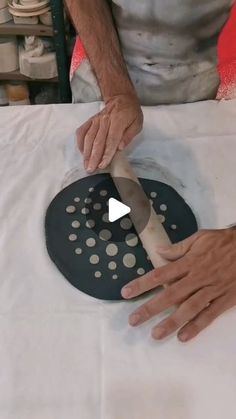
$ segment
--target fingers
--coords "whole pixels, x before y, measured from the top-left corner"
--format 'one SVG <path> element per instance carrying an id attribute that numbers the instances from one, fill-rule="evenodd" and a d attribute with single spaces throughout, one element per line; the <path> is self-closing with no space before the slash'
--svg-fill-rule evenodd
<path id="1" fill-rule="evenodd" d="M 188 322 L 197 316 L 200 312 L 206 308 L 210 301 L 214 300 L 216 291 L 211 287 L 207 287 L 202 289 L 193 295 L 187 300 L 169 317 L 163 321 L 157 326 L 152 330 L 152 335 L 154 339 L 162 339 L 173 333 Z"/>
<path id="2" fill-rule="evenodd" d="M 186 268 L 181 262 L 178 261 L 173 263 L 152 271 L 145 275 L 131 282 L 126 286 L 122 289 L 121 293 L 124 299 L 131 299 L 136 297 L 159 286 L 166 284 L 170 282 L 175 281 L 187 275 L 188 272 Z"/>
<path id="3" fill-rule="evenodd" d="M 97 168 L 103 156 L 106 142 L 109 129 L 109 117 L 106 115 L 104 115 L 100 117 L 100 123 L 98 131 L 92 147 L 92 149 L 88 165 L 88 172 L 94 172 Z"/>
<path id="4" fill-rule="evenodd" d="M 88 131 L 92 124 L 92 120 L 90 118 L 87 122 L 77 129 L 76 134 L 78 147 L 81 153 L 83 153 L 84 149 L 84 143 L 85 137 Z"/>
<path id="5" fill-rule="evenodd" d="M 173 306 L 179 303 L 188 297 L 192 294 L 194 289 L 190 280 L 188 277 L 182 279 L 177 283 L 167 288 L 161 292 L 156 296 L 136 310 L 129 318 L 129 322 L 131 326 L 137 326 L 152 318 L 152 317 Z"/>
<path id="6" fill-rule="evenodd" d="M 110 128 L 107 136 L 106 145 L 102 161 L 100 165 L 99 166 L 100 169 L 105 169 L 111 162 L 114 156 L 117 151 L 123 135 L 124 129 L 123 124 L 121 120 L 117 118 L 117 119 L 113 118 L 111 121 Z"/>
<path id="7" fill-rule="evenodd" d="M 94 142 L 99 129 L 99 118 L 97 117 L 95 118 L 94 118 L 90 127 L 85 136 L 84 143 L 84 148 L 83 152 L 84 156 L 84 163 L 85 169 L 87 169 L 91 154 Z"/>
<path id="8" fill-rule="evenodd" d="M 205 309 L 194 319 L 181 329 L 178 335 L 179 340 L 183 342 L 187 342 L 199 334 L 203 330 L 207 327 L 219 316 L 224 312 L 235 305 L 230 297 L 229 299 L 229 295 L 224 295 L 213 302 Z"/>
<path id="9" fill-rule="evenodd" d="M 194 243 L 202 236 L 203 232 L 204 231 L 199 231 L 190 237 L 176 244 L 163 248 L 158 248 L 158 253 L 165 259 L 169 261 L 175 261 L 180 258 L 186 255 L 189 251 Z"/>

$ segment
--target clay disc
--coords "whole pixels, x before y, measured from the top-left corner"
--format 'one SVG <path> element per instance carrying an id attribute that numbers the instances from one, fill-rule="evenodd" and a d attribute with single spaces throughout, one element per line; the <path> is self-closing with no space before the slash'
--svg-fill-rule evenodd
<path id="1" fill-rule="evenodd" d="M 132 280 L 154 269 L 128 216 L 113 223 L 108 222 L 108 202 L 109 198 L 121 200 L 111 177 L 103 174 L 84 178 L 67 187 L 57 195 L 48 208 L 45 222 L 46 244 L 49 255 L 60 271 L 75 288 L 95 298 L 106 300 L 121 300 L 121 288 Z M 183 199 L 174 189 L 167 185 L 159 182 L 145 179 L 140 179 L 141 184 L 152 205 L 157 213 L 172 242 L 175 243 L 188 237 L 197 231 L 197 222 L 190 208 Z"/>

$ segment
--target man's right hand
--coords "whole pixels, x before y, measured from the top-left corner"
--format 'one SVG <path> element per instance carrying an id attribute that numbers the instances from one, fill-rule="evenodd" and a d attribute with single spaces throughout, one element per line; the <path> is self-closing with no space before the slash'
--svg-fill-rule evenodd
<path id="1" fill-rule="evenodd" d="M 125 95 L 119 95 L 109 98 L 105 104 L 105 109 L 91 118 L 77 130 L 77 138 L 78 146 L 84 157 L 84 165 L 86 170 L 91 173 L 98 169 L 105 169 L 111 162 L 117 150 L 121 150 L 125 148 L 143 128 L 143 114 L 137 96 L 130 94 Z"/>

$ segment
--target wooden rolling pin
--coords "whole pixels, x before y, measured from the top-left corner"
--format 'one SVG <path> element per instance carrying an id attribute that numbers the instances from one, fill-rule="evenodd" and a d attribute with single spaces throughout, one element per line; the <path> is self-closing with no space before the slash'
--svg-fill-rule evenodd
<path id="1" fill-rule="evenodd" d="M 130 207 L 131 209 L 130 217 L 142 242 L 144 248 L 149 256 L 154 268 L 158 268 L 167 264 L 168 262 L 159 255 L 157 250 L 159 246 L 171 245 L 171 242 L 165 230 L 151 204 L 151 209 L 150 207 L 150 202 L 143 189 L 128 161 L 122 152 L 118 152 L 112 162 L 110 168 L 110 173 L 122 200 L 124 204 Z M 142 224 L 146 214 L 147 215 L 146 224 Z M 124 181 L 127 179 L 131 180 L 132 182 Z"/>

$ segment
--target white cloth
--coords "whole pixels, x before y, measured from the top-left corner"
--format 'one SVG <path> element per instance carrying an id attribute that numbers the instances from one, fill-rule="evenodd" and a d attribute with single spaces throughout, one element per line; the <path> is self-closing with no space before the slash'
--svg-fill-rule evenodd
<path id="1" fill-rule="evenodd" d="M 154 342 L 150 337 L 150 329 L 162 316 L 137 329 L 131 329 L 127 323 L 128 315 L 139 305 L 141 301 L 114 303 L 96 301 L 73 288 L 58 271 L 49 258 L 45 247 L 44 226 L 45 211 L 50 202 L 63 186 L 84 175 L 81 156 L 74 149 L 73 136 L 76 128 L 100 108 L 100 104 L 0 108 L 0 345 L 0 419 L 7 419 L 178 419 L 221 418 L 235 419 L 236 368 L 235 359 L 236 336 L 235 331 L 236 309 L 227 312 L 195 340 L 186 345 L 180 344 L 174 336 L 161 343 Z M 145 108 L 145 129 L 128 153 L 139 174 L 166 181 L 178 190 L 193 208 L 201 227 L 221 227 L 236 221 L 235 157 L 236 152 L 236 101 L 219 103 L 211 102 L 169 107 Z"/>

